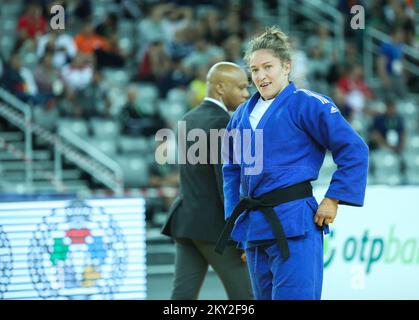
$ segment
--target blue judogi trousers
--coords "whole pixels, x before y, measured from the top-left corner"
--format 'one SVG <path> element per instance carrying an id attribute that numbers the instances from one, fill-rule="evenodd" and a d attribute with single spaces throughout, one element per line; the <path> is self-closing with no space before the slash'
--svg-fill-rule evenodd
<path id="1" fill-rule="evenodd" d="M 258 300 L 318 300 L 321 298 L 323 275 L 323 232 L 320 228 L 316 228 L 309 231 L 303 236 L 291 238 L 287 238 L 290 251 L 290 256 L 287 260 L 283 261 L 277 244 L 275 240 L 266 242 L 260 245 L 247 248 L 246 250 L 247 262 L 250 273 L 254 296 Z"/>

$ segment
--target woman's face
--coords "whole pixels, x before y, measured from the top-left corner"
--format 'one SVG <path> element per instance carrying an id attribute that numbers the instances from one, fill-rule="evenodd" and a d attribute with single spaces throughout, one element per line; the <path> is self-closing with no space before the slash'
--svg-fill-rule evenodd
<path id="1" fill-rule="evenodd" d="M 272 50 L 268 49 L 261 49 L 251 53 L 249 64 L 251 72 L 252 80 L 258 91 L 265 100 L 273 99 L 277 95 L 289 84 L 288 75 L 289 75 L 291 66 L 289 62 L 282 62 L 279 58 L 274 55 Z"/>

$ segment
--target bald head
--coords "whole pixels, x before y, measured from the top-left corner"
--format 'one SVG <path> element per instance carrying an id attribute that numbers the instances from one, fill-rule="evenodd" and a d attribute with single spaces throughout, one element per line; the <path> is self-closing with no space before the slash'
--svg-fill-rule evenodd
<path id="1" fill-rule="evenodd" d="M 208 72 L 207 77 L 207 96 L 220 101 L 224 103 L 228 110 L 233 111 L 245 100 L 250 96 L 247 90 L 248 84 L 247 76 L 244 70 L 237 64 L 229 62 L 219 62 L 212 66 Z"/>

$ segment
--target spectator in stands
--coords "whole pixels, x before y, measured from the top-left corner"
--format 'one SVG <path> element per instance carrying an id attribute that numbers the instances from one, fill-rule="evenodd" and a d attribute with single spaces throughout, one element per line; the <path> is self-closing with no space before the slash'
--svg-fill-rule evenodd
<path id="1" fill-rule="evenodd" d="M 76 45 L 72 36 L 67 33 L 63 30 L 59 29 L 55 30 L 50 29 L 50 31 L 44 35 L 40 37 L 37 43 L 37 50 L 36 52 L 39 60 L 47 52 L 53 53 L 53 65 L 58 69 L 62 68 L 66 64 L 70 62 L 75 56 L 77 53 L 77 49 Z"/>
<path id="2" fill-rule="evenodd" d="M 160 97 L 165 98 L 167 94 L 171 89 L 176 88 L 180 88 L 186 90 L 188 85 L 192 81 L 193 77 L 192 70 L 187 68 L 183 65 L 181 60 L 177 59 L 173 59 L 171 64 L 171 68 L 169 69 L 167 73 L 163 74 L 161 78 L 156 82 L 159 90 Z"/>
<path id="3" fill-rule="evenodd" d="M 300 49 L 300 43 L 299 38 L 295 37 L 290 39 L 291 49 L 292 47 L 292 55 L 293 67 L 291 72 L 290 77 L 295 83 L 297 87 L 305 88 L 309 88 L 308 79 L 308 64 L 309 64 L 307 55 L 304 51 Z"/>
<path id="4" fill-rule="evenodd" d="M 86 106 L 83 105 L 84 95 L 84 91 L 92 82 L 94 71 L 93 61 L 91 56 L 82 53 L 78 53 L 70 64 L 64 66 L 61 71 L 61 75 L 65 85 L 65 97 L 70 103 L 71 109 L 66 111 L 71 116 L 81 117 L 86 114 Z"/>
<path id="5" fill-rule="evenodd" d="M 89 19 L 90 19 L 92 12 L 92 7 L 91 0 L 74 0 L 72 4 L 68 9 L 72 9 L 71 10 L 70 16 L 74 16 L 75 17 L 81 22 L 85 21 Z"/>
<path id="6" fill-rule="evenodd" d="M 83 24 L 81 31 L 74 37 L 74 40 L 78 50 L 82 53 L 89 55 L 93 55 L 95 50 L 99 49 L 106 50 L 110 50 L 110 45 L 108 41 L 102 36 L 96 34 L 93 26 L 91 22 L 88 21 Z"/>
<path id="7" fill-rule="evenodd" d="M 107 81 L 105 81 L 101 71 L 96 69 L 94 71 L 93 78 L 91 84 L 84 89 L 83 96 L 83 105 L 87 107 L 89 114 L 95 117 L 99 117 L 103 118 L 112 119 L 117 115 L 120 110 L 114 107 L 111 102 L 109 94 L 111 86 Z"/>
<path id="8" fill-rule="evenodd" d="M 406 137 L 405 134 L 405 127 L 403 119 L 397 112 L 395 101 L 389 98 L 385 99 L 386 111 L 384 114 L 378 115 L 374 118 L 370 131 L 370 141 L 369 145 L 371 151 L 382 149 L 389 150 L 397 154 L 400 158 L 400 173 L 404 175 L 405 169 L 405 165 L 402 154 L 404 150 Z M 375 169 L 372 166 L 372 171 Z"/>
<path id="9" fill-rule="evenodd" d="M 119 51 L 117 47 L 112 46 L 111 42 L 106 38 L 95 33 L 93 26 L 89 20 L 83 26 L 81 32 L 76 35 L 74 39 L 78 50 L 79 51 L 87 55 L 91 55 L 95 57 L 98 69 L 100 69 L 103 67 L 122 67 L 125 62 L 123 57 Z"/>
<path id="10" fill-rule="evenodd" d="M 365 111 L 369 101 L 373 98 L 372 90 L 368 87 L 363 78 L 363 69 L 361 65 L 347 65 L 345 72 L 340 78 L 337 85 L 338 89 L 343 93 L 346 105 L 350 108 L 348 116 L 351 120 L 353 113 L 360 113 Z"/>
<path id="11" fill-rule="evenodd" d="M 351 122 L 353 117 L 353 111 L 349 106 L 346 101 L 346 97 L 342 90 L 339 89 L 338 86 L 335 86 L 332 91 L 332 96 L 331 96 L 336 105 L 339 109 L 341 113 L 345 118 L 348 122 Z"/>
<path id="12" fill-rule="evenodd" d="M 16 42 L 16 49 L 20 48 L 21 45 L 27 40 L 35 42 L 40 35 L 44 34 L 47 30 L 47 21 L 42 14 L 42 8 L 39 4 L 35 3 L 30 3 L 27 8 L 24 14 L 19 17 L 17 24 L 18 38 Z"/>
<path id="13" fill-rule="evenodd" d="M 140 62 L 138 69 L 138 80 L 143 81 L 158 82 L 160 78 L 161 78 L 170 72 L 171 66 L 171 60 L 165 50 L 163 42 L 155 40 L 151 43 L 145 52 Z"/>
<path id="14" fill-rule="evenodd" d="M 319 24 L 316 29 L 317 29 L 316 34 L 310 37 L 307 42 L 307 48 L 309 51 L 317 46 L 320 51 L 322 56 L 324 56 L 332 64 L 335 59 L 335 44 L 332 38 L 329 33 L 329 30 L 323 25 Z"/>
<path id="15" fill-rule="evenodd" d="M 184 27 L 186 28 L 181 28 L 176 31 L 173 39 L 168 45 L 168 53 L 172 60 L 182 60 L 190 54 L 195 50 L 193 39 L 197 36 L 197 31 L 189 27 Z"/>
<path id="16" fill-rule="evenodd" d="M 240 15 L 238 11 L 229 11 L 228 12 L 224 20 L 224 33 L 227 35 L 236 35 L 242 38 L 244 37 L 244 31 L 240 19 Z"/>
<path id="17" fill-rule="evenodd" d="M 187 27 L 192 25 L 193 19 L 193 11 L 190 7 L 184 6 L 178 6 L 174 4 L 168 4 L 174 6 L 169 10 L 167 12 L 162 20 L 162 24 L 163 34 L 165 38 L 166 44 L 172 41 L 174 37 L 177 30 Z"/>
<path id="18" fill-rule="evenodd" d="M 197 70 L 195 79 L 192 80 L 189 85 L 188 92 L 189 107 L 192 108 L 198 105 L 200 101 L 202 101 L 204 98 L 206 94 L 206 77 L 208 70 L 208 66 L 206 65 L 202 65 Z"/>
<path id="19" fill-rule="evenodd" d="M 380 50 L 378 61 L 378 73 L 380 78 L 382 91 L 385 96 L 388 97 L 395 94 L 399 99 L 404 98 L 406 90 L 403 72 L 403 54 L 402 50 L 404 33 L 401 28 L 397 27 L 390 32 L 391 38 L 389 42 L 382 43 Z"/>
<path id="20" fill-rule="evenodd" d="M 36 83 L 38 87 L 39 93 L 45 97 L 52 106 L 54 102 L 54 98 L 62 94 L 64 89 L 64 85 L 60 74 L 58 70 L 54 68 L 53 63 L 53 57 L 52 53 L 47 52 L 41 59 L 35 69 L 34 75 Z"/>
<path id="21" fill-rule="evenodd" d="M 226 61 L 229 61 L 237 64 L 241 66 L 241 67 L 245 67 L 246 66 L 244 61 L 243 60 L 242 48 L 241 46 L 243 41 L 242 40 L 238 35 L 232 35 L 225 39 L 223 43 L 223 48 L 226 56 L 225 57 Z"/>
<path id="22" fill-rule="evenodd" d="M 166 123 L 164 121 L 157 112 L 152 113 L 150 114 L 146 113 L 142 110 L 141 97 L 141 89 L 138 93 L 137 87 L 132 86 L 128 88 L 127 93 L 128 99 L 127 103 L 123 108 L 120 114 L 120 120 L 122 132 L 124 134 L 134 136 L 154 136 L 156 132 L 160 129 L 167 127 Z"/>
<path id="23" fill-rule="evenodd" d="M 18 98 L 25 102 L 32 104 L 39 104 L 45 102 L 45 98 L 39 94 L 35 79 L 31 70 L 23 66 L 22 65 L 21 59 L 18 53 L 14 52 L 9 59 L 8 63 L 4 65 L 4 68 L 1 80 L 1 86 L 6 90 L 13 94 Z"/>
<path id="24" fill-rule="evenodd" d="M 310 85 L 310 88 L 313 88 L 313 90 L 322 91 L 326 91 L 325 87 L 326 83 L 327 76 L 331 65 L 331 61 L 326 57 L 319 44 L 315 46 L 309 51 L 308 68 L 308 77 Z"/>
<path id="25" fill-rule="evenodd" d="M 138 30 L 139 35 L 138 36 L 142 44 L 146 46 L 152 42 L 156 40 L 161 40 L 163 34 L 165 36 L 163 28 L 163 17 L 172 9 L 174 5 L 169 3 L 170 4 L 160 4 L 148 7 L 149 11 L 147 14 L 146 18 L 141 20 L 139 24 Z"/>
<path id="26" fill-rule="evenodd" d="M 370 130 L 370 149 L 375 150 L 381 148 L 390 150 L 398 154 L 402 154 L 405 144 L 405 128 L 403 118 L 398 114 L 394 100 L 386 99 L 385 103 L 386 107 L 386 112 L 383 114 L 377 115 L 373 120 L 372 126 Z"/>
<path id="27" fill-rule="evenodd" d="M 195 70 L 200 68 L 201 66 L 212 65 L 216 63 L 225 59 L 225 54 L 223 49 L 208 42 L 204 39 L 198 39 L 195 43 L 195 50 L 183 59 L 182 64 L 192 72 Z"/>
<path id="28" fill-rule="evenodd" d="M 83 90 L 91 83 L 94 69 L 91 57 L 87 55 L 82 53 L 78 53 L 75 57 L 72 62 L 66 65 L 62 69 L 62 76 L 65 83 L 67 87 L 74 91 L 79 90 L 79 91 Z"/>
<path id="29" fill-rule="evenodd" d="M 104 21 L 100 23 L 96 26 L 95 31 L 96 34 L 105 38 L 111 38 L 114 34 L 118 27 L 118 18 L 116 14 L 114 13 L 110 13 L 105 17 Z"/>
<path id="30" fill-rule="evenodd" d="M 222 23 L 220 13 L 217 9 L 211 8 L 203 13 L 197 25 L 201 28 L 200 32 L 203 38 L 210 42 L 220 46 L 222 43 L 228 36 L 225 32 L 222 27 Z"/>
<path id="31" fill-rule="evenodd" d="M 378 29 L 379 30 L 384 32 L 385 30 L 386 23 L 385 19 L 384 12 L 382 9 L 382 0 L 373 0 L 370 6 L 369 10 L 366 10 L 366 21 L 367 27 L 373 27 Z"/>

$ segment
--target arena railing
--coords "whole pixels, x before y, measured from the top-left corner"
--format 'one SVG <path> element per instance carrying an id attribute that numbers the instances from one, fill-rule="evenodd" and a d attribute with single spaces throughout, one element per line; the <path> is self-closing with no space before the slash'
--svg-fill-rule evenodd
<path id="1" fill-rule="evenodd" d="M 374 66 L 374 62 L 378 60 L 373 58 L 378 57 L 380 45 L 384 42 L 387 42 L 391 40 L 390 36 L 377 29 L 369 26 L 366 30 L 364 38 L 364 47 L 363 58 L 365 77 L 369 83 L 377 83 L 377 77 Z M 405 57 L 409 57 L 413 60 L 419 62 L 419 53 L 414 48 L 406 44 L 402 46 L 402 51 Z M 403 64 L 404 64 L 404 68 L 413 74 L 419 77 L 419 65 L 413 63 L 406 59 L 404 59 Z"/>
<path id="2" fill-rule="evenodd" d="M 122 195 L 123 191 L 123 172 L 121 166 L 115 161 L 93 145 L 85 141 L 80 137 L 69 129 L 67 128 L 59 128 L 58 132 L 61 138 L 65 140 L 68 143 L 76 147 L 80 150 L 84 152 L 91 157 L 108 169 L 112 171 L 113 176 L 108 174 L 110 173 L 101 172 L 100 168 L 96 169 L 89 166 L 84 166 L 86 171 L 88 171 L 91 175 L 100 180 L 106 181 L 106 184 L 110 186 L 113 191 L 118 195 Z M 60 157 L 60 152 L 56 147 L 55 151 L 56 157 Z"/>
<path id="3" fill-rule="evenodd" d="M 54 147 L 54 179 L 58 185 L 62 185 L 62 156 L 64 156 L 70 161 L 108 187 L 118 196 L 123 195 L 124 185 L 122 168 L 118 164 L 92 145 L 84 141 L 79 137 L 63 128 L 60 129 L 60 137 L 34 123 L 30 107 L 8 92 L 0 88 L 0 98 L 6 103 L 0 106 L 0 115 L 15 125 L 20 129 L 25 131 L 25 152 L 24 157 L 27 167 L 27 188 L 26 192 L 33 192 L 33 154 L 32 135 L 37 137 L 50 145 Z"/>
<path id="4" fill-rule="evenodd" d="M 314 23 L 322 25 L 330 32 L 332 32 L 336 50 L 336 57 L 338 61 L 342 61 L 344 57 L 344 49 L 345 45 L 344 40 L 344 19 L 342 14 L 334 7 L 328 3 L 312 1 L 304 1 L 298 2 L 294 0 L 280 0 L 277 5 L 278 11 L 278 15 L 281 19 L 281 25 L 287 32 L 292 31 L 290 24 L 291 11 L 293 11 L 304 16 Z"/>
<path id="5" fill-rule="evenodd" d="M 5 106 L 0 105 L 0 115 L 1 115 L 17 127 L 24 132 L 25 140 L 25 169 L 26 187 L 29 193 L 32 191 L 33 177 L 33 153 L 32 134 L 32 130 L 30 125 L 32 121 L 32 112 L 30 106 L 29 106 L 21 101 L 4 89 L 0 88 L 0 99 L 9 106 L 13 108 L 13 112 L 6 112 L 8 111 Z"/>

